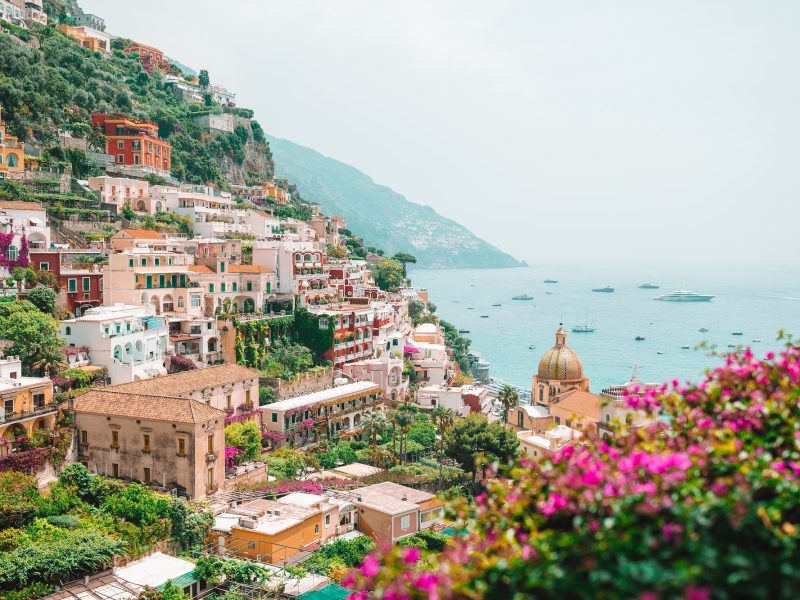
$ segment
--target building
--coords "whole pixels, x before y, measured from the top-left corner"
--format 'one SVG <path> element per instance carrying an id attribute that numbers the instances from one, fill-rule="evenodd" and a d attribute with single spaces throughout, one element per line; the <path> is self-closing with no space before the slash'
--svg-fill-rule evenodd
<path id="1" fill-rule="evenodd" d="M 530 430 L 517 431 L 517 437 L 526 456 L 531 459 L 537 459 L 543 456 L 549 456 L 569 444 L 573 443 L 581 437 L 581 432 L 564 425 L 559 425 L 542 433 L 538 433 Z"/>
<path id="2" fill-rule="evenodd" d="M 106 152 L 116 157 L 115 165 L 142 167 L 162 176 L 168 176 L 171 168 L 171 147 L 169 142 L 159 139 L 158 126 L 152 122 L 138 122 L 121 115 L 97 114 L 92 114 L 92 125 L 102 130 L 106 137 Z"/>
<path id="3" fill-rule="evenodd" d="M 302 446 L 314 441 L 321 435 L 328 437 L 352 437 L 360 434 L 362 429 L 361 422 L 365 413 L 383 409 L 383 394 L 380 387 L 371 382 L 356 382 L 272 403 L 261 408 L 262 420 L 265 430 L 277 434 L 275 438 L 296 446 Z"/>
<path id="4" fill-rule="evenodd" d="M 196 400 L 164 395 L 148 395 L 119 392 L 105 389 L 89 392 L 74 399 L 65 410 L 73 415 L 78 443 L 78 460 L 93 472 L 110 477 L 117 477 L 159 486 L 165 490 L 177 489 L 180 493 L 194 499 L 200 499 L 216 492 L 224 481 L 224 412 Z"/>
<path id="5" fill-rule="evenodd" d="M 73 16 L 74 25 L 83 26 L 101 32 L 106 32 L 106 25 L 104 19 L 95 15 L 87 13 L 79 14 Z"/>
<path id="6" fill-rule="evenodd" d="M 393 544 L 403 538 L 414 534 L 422 530 L 429 529 L 442 522 L 444 515 L 444 503 L 436 498 L 433 494 L 390 482 L 385 482 L 356 489 L 350 492 L 340 492 L 336 494 L 338 498 L 352 502 L 358 510 L 358 530 L 380 543 Z"/>
<path id="7" fill-rule="evenodd" d="M 416 404 L 426 410 L 431 410 L 437 407 L 443 407 L 453 411 L 457 415 L 466 417 L 470 412 L 486 413 L 490 411 L 491 399 L 486 389 L 469 385 L 454 387 L 443 385 L 428 385 L 417 389 L 415 395 Z"/>
<path id="8" fill-rule="evenodd" d="M 638 377 L 638 366 L 629 381 L 622 385 L 612 386 L 601 391 L 600 395 L 600 417 L 598 423 L 599 432 L 603 438 L 612 437 L 618 428 L 623 424 L 628 427 L 639 427 L 649 424 L 651 421 L 646 412 L 632 409 L 626 402 L 626 396 L 640 394 L 657 389 L 660 385 L 642 383 Z"/>
<path id="9" fill-rule="evenodd" d="M 99 52 L 105 56 L 109 54 L 111 49 L 111 35 L 104 31 L 100 31 L 86 26 L 58 25 L 57 29 L 75 41 L 82 47 L 92 52 Z"/>
<path id="10" fill-rule="evenodd" d="M 51 272 L 58 280 L 60 291 L 57 299 L 72 315 L 79 316 L 89 309 L 98 307 L 103 304 L 103 274 L 99 266 L 95 264 L 87 268 L 81 268 L 64 261 L 69 256 L 62 250 L 32 250 L 29 255 L 30 259 L 29 266 L 37 272 Z"/>
<path id="11" fill-rule="evenodd" d="M 343 374 L 357 381 L 369 381 L 381 387 L 385 398 L 389 399 L 393 402 L 404 401 L 408 392 L 409 381 L 403 377 L 403 360 L 386 355 L 380 358 L 361 360 L 347 363 L 343 365 L 342 370 Z"/>
<path id="12" fill-rule="evenodd" d="M 319 249 L 313 241 L 263 240 L 254 243 L 253 254 L 253 264 L 260 265 L 275 272 L 278 286 L 277 292 L 283 294 L 321 294 L 334 299 L 337 295 L 334 289 L 329 289 L 327 261 L 327 255 Z"/>
<path id="13" fill-rule="evenodd" d="M 48 24 L 48 19 L 41 0 L 11 0 L 13 4 L 20 8 L 22 12 L 23 18 L 28 27 L 37 26 L 46 27 Z"/>
<path id="14" fill-rule="evenodd" d="M 132 42 L 122 50 L 127 54 L 137 54 L 142 65 L 150 72 L 155 67 L 166 74 L 171 70 L 172 64 L 164 55 L 162 51 L 154 47 L 137 42 Z"/>
<path id="15" fill-rule="evenodd" d="M 228 114 L 217 115 L 208 113 L 209 114 L 200 114 L 193 117 L 194 122 L 207 131 L 218 131 L 232 133 L 235 127 L 234 119 L 233 115 Z"/>
<path id="16" fill-rule="evenodd" d="M 8 356 L 0 360 L 0 432 L 0 439 L 6 442 L 25 436 L 29 437 L 36 429 L 53 430 L 55 426 L 57 407 L 53 402 L 53 385 L 49 378 L 23 377 L 21 361 L 18 356 Z M 11 451 L 12 445 L 3 442 L 0 446 L 0 456 L 7 456 Z"/>
<path id="17" fill-rule="evenodd" d="M 578 389 L 574 389 L 561 393 L 549 407 L 550 413 L 556 425 L 564 424 L 570 427 L 579 427 L 583 426 L 596 427 L 600 419 L 600 412 L 601 400 L 599 396 L 590 392 Z"/>
<path id="18" fill-rule="evenodd" d="M 11 269 L 15 266 L 27 266 L 25 251 L 25 245 L 32 249 L 48 249 L 51 245 L 51 234 L 47 219 L 46 209 L 39 202 L 29 202 L 14 200 L 0 200 L 0 229 L 6 234 L 15 233 L 9 244 L 4 248 L 6 257 L 9 261 L 18 261 L 18 264 L 9 265 Z"/>
<path id="19" fill-rule="evenodd" d="M 303 552 L 309 552 L 318 549 L 320 545 L 342 534 L 353 530 L 358 515 L 356 508 L 352 503 L 328 496 L 296 492 L 288 494 L 277 500 L 258 499 L 240 503 L 235 509 L 217 515 L 209 535 L 210 541 L 223 553 L 280 566 Z"/>
<path id="20" fill-rule="evenodd" d="M 424 385 L 443 386 L 449 385 L 455 374 L 455 369 L 444 344 L 421 342 L 414 339 L 408 341 L 408 346 L 404 346 L 404 354 L 411 362 L 415 369 L 417 381 Z"/>
<path id="21" fill-rule="evenodd" d="M 536 433 L 542 433 L 552 427 L 554 423 L 553 419 L 547 408 L 540 405 L 520 404 L 509 411 L 508 425 L 518 430 L 530 430 Z"/>
<path id="22" fill-rule="evenodd" d="M 0 105 L 0 179 L 12 177 L 16 174 L 20 174 L 24 172 L 25 147 L 23 143 L 19 142 L 18 138 L 7 133 L 7 129 L 2 119 L 2 108 Z"/>
<path id="23" fill-rule="evenodd" d="M 151 214 L 163 210 L 163 206 L 156 210 L 152 210 L 153 206 L 150 196 L 150 184 L 145 180 L 117 177 L 101 176 L 99 177 L 89 177 L 88 182 L 89 188 L 98 193 L 102 204 L 111 205 L 116 212 L 120 213 L 127 203 L 133 211 Z"/>
<path id="24" fill-rule="evenodd" d="M 236 94 L 228 90 L 222 86 L 213 85 L 208 88 L 207 93 L 211 96 L 212 102 L 228 107 L 234 107 L 236 103 Z"/>
<path id="25" fill-rule="evenodd" d="M 584 376 L 583 365 L 581 359 L 572 349 L 567 346 L 567 333 L 561 325 L 555 335 L 556 345 L 546 352 L 539 363 L 537 372 L 532 378 L 532 403 L 547 407 L 557 401 L 559 395 L 571 390 L 589 391 L 589 379 Z"/>
<path id="26" fill-rule="evenodd" d="M 60 321 L 61 334 L 69 346 L 87 347 L 93 364 L 105 367 L 111 384 L 125 383 L 167 374 L 164 363 L 168 342 L 168 328 L 162 317 L 154 315 L 150 305 L 117 305 L 87 309 L 81 317 Z"/>
<path id="27" fill-rule="evenodd" d="M 0 0 L 0 20 L 8 22 L 19 27 L 27 29 L 27 25 L 24 20 L 25 13 L 24 8 L 20 6 L 19 2 L 13 2 L 10 0 Z"/>
<path id="28" fill-rule="evenodd" d="M 326 360 L 330 360 L 335 368 L 341 368 L 348 362 L 373 358 L 372 327 L 374 311 L 366 299 L 357 299 L 347 303 L 318 305 L 308 307 L 309 313 L 320 316 L 326 316 L 332 320 L 334 325 L 333 346 L 322 354 Z M 310 293 L 305 300 L 315 299 L 314 295 Z M 357 304 L 356 300 L 365 300 L 365 303 Z"/>
<path id="29" fill-rule="evenodd" d="M 259 390 L 259 372 L 236 364 L 224 364 L 206 368 L 182 372 L 155 378 L 111 386 L 104 389 L 113 391 L 141 395 L 156 396 L 166 391 L 172 396 L 191 399 L 230 413 L 251 411 L 258 406 Z"/>

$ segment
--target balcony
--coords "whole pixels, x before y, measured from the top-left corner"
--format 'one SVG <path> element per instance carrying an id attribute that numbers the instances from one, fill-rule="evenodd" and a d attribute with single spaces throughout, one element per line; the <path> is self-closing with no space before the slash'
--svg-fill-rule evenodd
<path id="1" fill-rule="evenodd" d="M 56 403 L 51 403 L 39 407 L 35 407 L 31 410 L 27 411 L 17 411 L 9 413 L 0 408 L 0 423 L 6 424 L 56 412 L 58 407 Z"/>

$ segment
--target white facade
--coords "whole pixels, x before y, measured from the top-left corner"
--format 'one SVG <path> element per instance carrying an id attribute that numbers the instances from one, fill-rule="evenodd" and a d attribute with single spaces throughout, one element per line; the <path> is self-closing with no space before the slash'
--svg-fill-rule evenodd
<path id="1" fill-rule="evenodd" d="M 328 288 L 328 272 L 325 255 L 319 249 L 314 242 L 306 241 L 267 240 L 254 243 L 253 254 L 253 264 L 262 266 L 275 272 L 277 283 L 278 293 L 295 294 L 314 289 L 320 290 Z"/>
<path id="2" fill-rule="evenodd" d="M 147 181 L 136 179 L 102 176 L 89 178 L 88 183 L 90 189 L 99 193 L 101 202 L 116 205 L 118 210 L 122 210 L 126 203 L 130 203 L 131 208 L 138 212 L 150 212 L 148 208 L 150 204 L 150 187 Z"/>
<path id="3" fill-rule="evenodd" d="M 93 364 L 106 367 L 112 384 L 126 383 L 165 374 L 166 370 L 163 365 L 168 343 L 168 329 L 163 318 L 154 315 L 151 307 L 147 305 L 142 306 L 117 304 L 87 310 L 82 317 L 61 321 L 61 334 L 69 346 L 88 347 Z"/>
<path id="4" fill-rule="evenodd" d="M 13 239 L 7 250 L 7 258 L 12 261 L 17 259 L 22 246 L 22 238 L 24 234 L 27 239 L 28 244 L 31 249 L 49 249 L 51 245 L 51 235 L 45 210 L 39 203 L 33 202 L 9 201 L 0 201 L 0 230 L 4 233 L 14 232 Z M 0 267 L 0 273 L 8 275 L 10 270 Z"/>

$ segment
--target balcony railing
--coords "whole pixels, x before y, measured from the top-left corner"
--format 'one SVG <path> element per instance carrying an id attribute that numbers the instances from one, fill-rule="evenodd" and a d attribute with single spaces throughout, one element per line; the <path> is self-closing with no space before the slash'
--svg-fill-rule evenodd
<path id="1" fill-rule="evenodd" d="M 27 411 L 17 411 L 9 413 L 0 408 L 0 423 L 8 423 L 55 412 L 57 409 L 57 403 L 51 403 L 39 407 L 35 407 L 31 410 Z"/>

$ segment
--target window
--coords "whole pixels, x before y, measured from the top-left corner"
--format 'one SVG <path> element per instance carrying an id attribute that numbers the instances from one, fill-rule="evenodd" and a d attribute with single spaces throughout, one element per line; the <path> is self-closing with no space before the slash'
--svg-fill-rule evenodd
<path id="1" fill-rule="evenodd" d="M 320 534 L 319 533 L 319 524 L 315 524 L 314 533 L 316 535 Z"/>
<path id="2" fill-rule="evenodd" d="M 250 404 L 251 398 L 251 394 L 250 390 L 246 390 L 245 393 L 245 402 L 246 404 Z"/>
<path id="3" fill-rule="evenodd" d="M 186 452 L 186 440 L 183 438 L 179 438 L 178 441 L 178 455 L 181 456 L 185 456 Z"/>
<path id="4" fill-rule="evenodd" d="M 41 262 L 39 268 L 42 271 L 49 271 L 49 263 L 47 262 Z"/>
<path id="5" fill-rule="evenodd" d="M 85 292 L 89 292 L 91 288 L 91 281 L 90 277 L 83 277 L 82 279 L 82 283 L 83 291 Z"/>
<path id="6" fill-rule="evenodd" d="M 179 296 L 177 300 L 177 304 L 178 308 L 183 308 L 184 306 L 184 298 L 181 296 Z"/>
<path id="7" fill-rule="evenodd" d="M 124 156 L 123 154 L 119 154 L 118 156 L 117 154 L 117 162 L 120 163 L 124 163 Z"/>
<path id="8" fill-rule="evenodd" d="M 225 283 L 221 283 L 221 292 L 225 292 L 226 290 L 226 285 Z"/>
<path id="9" fill-rule="evenodd" d="M 560 425 L 560 417 L 556 416 L 554 418 L 556 425 Z"/>
<path id="10" fill-rule="evenodd" d="M 248 281 L 247 284 L 247 291 L 252 291 L 253 287 L 253 285 L 252 281 Z"/>
<path id="11" fill-rule="evenodd" d="M 214 480 L 214 472 L 213 467 L 212 467 L 207 470 L 207 486 L 208 490 L 213 488 Z"/>
<path id="12" fill-rule="evenodd" d="M 227 408 L 232 408 L 232 395 L 230 394 L 229 393 L 226 397 L 226 404 Z"/>
<path id="13" fill-rule="evenodd" d="M 211 283 L 209 285 L 209 293 L 214 293 L 215 289 L 214 290 L 214 285 L 215 284 Z"/>
<path id="14" fill-rule="evenodd" d="M 325 525 L 328 526 L 331 524 L 331 515 L 329 514 L 328 513 L 325 517 Z"/>
<path id="15" fill-rule="evenodd" d="M 10 260 L 16 260 L 18 257 L 18 248 L 14 245 L 10 245 L 7 250 L 7 258 Z"/>
<path id="16" fill-rule="evenodd" d="M 129 259 L 129 267 L 134 267 L 134 259 L 130 258 L 132 259 Z"/>
<path id="17" fill-rule="evenodd" d="M 214 450 L 214 434 L 209 434 L 207 440 L 207 451 L 209 454 L 213 454 Z"/>
<path id="18" fill-rule="evenodd" d="M 115 463 L 112 463 L 112 477 L 117 478 L 119 478 L 119 464 Z"/>
<path id="19" fill-rule="evenodd" d="M 81 430 L 81 444 L 84 445 L 88 445 L 88 431 L 86 430 Z"/>
<path id="20" fill-rule="evenodd" d="M 117 148 L 121 150 L 122 149 L 124 149 L 124 141 L 120 140 L 117 143 Z"/>
<path id="21" fill-rule="evenodd" d="M 119 432 L 116 430 L 112 430 L 112 442 L 111 444 L 112 448 L 119 448 Z"/>
<path id="22" fill-rule="evenodd" d="M 402 531 L 408 530 L 410 527 L 410 515 L 405 515 L 401 517 L 401 522 L 400 527 Z"/>
<path id="23" fill-rule="evenodd" d="M 71 327 L 67 326 L 65 329 L 65 335 L 71 335 Z M 107 331 L 106 332 L 107 334 Z"/>
<path id="24" fill-rule="evenodd" d="M 148 434 L 144 434 L 143 437 L 143 450 L 146 452 L 150 452 L 151 449 L 150 444 L 150 435 Z"/>
<path id="25" fill-rule="evenodd" d="M 191 298 L 191 306 L 194 307 L 200 307 L 201 305 L 201 300 L 200 296 L 193 295 Z"/>
<path id="26" fill-rule="evenodd" d="M 225 264 L 226 263 L 222 262 L 220 264 L 220 272 L 224 273 L 225 271 Z"/>
<path id="27" fill-rule="evenodd" d="M 160 266 L 160 258 L 156 257 L 154 260 L 154 265 L 156 266 Z"/>
<path id="28" fill-rule="evenodd" d="M 143 266 L 143 267 L 147 265 L 147 260 L 146 258 L 142 258 L 141 261 L 141 266 Z"/>
<path id="29" fill-rule="evenodd" d="M 232 291 L 237 291 L 237 284 L 238 283 L 234 282 L 232 284 Z"/>
<path id="30" fill-rule="evenodd" d="M 273 412 L 271 415 L 271 420 L 274 424 L 275 423 L 278 421 L 278 414 Z"/>
<path id="31" fill-rule="evenodd" d="M 143 480 L 146 484 L 151 482 L 151 469 L 148 467 L 143 468 L 144 472 Z"/>

